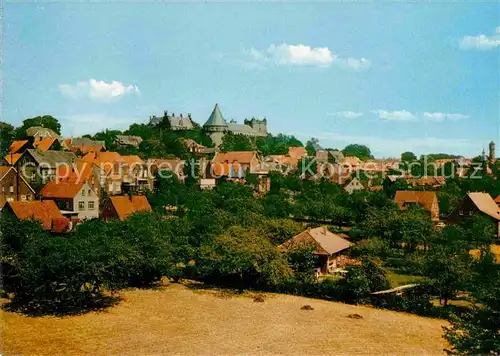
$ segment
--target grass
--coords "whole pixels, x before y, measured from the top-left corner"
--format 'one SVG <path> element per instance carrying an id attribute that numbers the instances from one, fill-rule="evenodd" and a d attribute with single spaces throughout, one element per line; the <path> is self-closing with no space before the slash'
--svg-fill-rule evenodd
<path id="1" fill-rule="evenodd" d="M 423 279 L 424 277 L 420 276 L 416 276 L 403 274 L 399 274 L 390 269 L 386 269 L 387 276 L 391 285 L 393 288 L 408 284 L 416 284 L 420 283 Z"/>
<path id="2" fill-rule="evenodd" d="M 30 317 L 1 310 L 2 355 L 79 355 L 114 354 L 118 355 L 217 354 L 225 355 L 246 354 L 283 354 L 308 355 L 331 354 L 368 355 L 393 354 L 432 355 L 443 354 L 444 344 L 441 327 L 446 321 L 420 317 L 408 314 L 287 295 L 259 293 L 265 302 L 254 302 L 255 293 L 246 292 L 241 295 L 222 290 L 186 287 L 180 284 L 173 284 L 157 290 L 129 290 L 119 294 L 123 301 L 116 306 L 103 311 L 68 317 Z M 300 310 L 305 305 L 310 305 L 313 310 Z M 357 314 L 362 318 L 352 319 L 347 316 Z"/>

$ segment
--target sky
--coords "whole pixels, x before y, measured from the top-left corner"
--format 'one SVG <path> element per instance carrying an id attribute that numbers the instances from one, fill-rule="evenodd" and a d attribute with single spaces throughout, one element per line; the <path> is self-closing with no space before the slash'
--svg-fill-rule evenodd
<path id="1" fill-rule="evenodd" d="M 304 142 L 315 136 L 325 148 L 342 148 L 351 143 L 368 145 L 376 157 L 398 156 L 406 150 L 418 154 L 444 152 L 477 157 L 490 141 L 500 142 L 500 3 L 419 3 L 373 2 L 339 3 L 314 2 L 300 3 L 225 2 L 213 3 L 146 3 L 6 2 L 3 11 L 3 81 L 2 120 L 18 126 L 26 118 L 46 114 L 56 117 L 62 124 L 63 135 L 73 137 L 106 129 L 126 129 L 132 122 L 145 123 L 152 114 L 160 115 L 164 112 L 191 114 L 194 121 L 204 124 L 217 102 L 225 118 L 241 122 L 248 117 L 266 117 L 270 133 L 292 134 Z"/>

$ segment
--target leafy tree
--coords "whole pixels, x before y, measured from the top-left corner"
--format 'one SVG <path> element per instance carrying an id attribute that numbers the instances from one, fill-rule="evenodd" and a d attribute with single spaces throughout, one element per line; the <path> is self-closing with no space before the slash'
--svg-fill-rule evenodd
<path id="1" fill-rule="evenodd" d="M 288 274 L 287 269 L 286 262 L 272 244 L 256 230 L 250 229 L 246 229 L 240 226 L 234 226 L 221 235 L 217 236 L 212 243 L 201 246 L 199 259 L 197 261 L 200 269 L 205 277 L 211 278 L 224 279 L 229 283 L 237 285 L 242 289 L 246 287 L 258 284 L 261 285 L 276 285 Z"/>
<path id="2" fill-rule="evenodd" d="M 22 139 L 26 137 L 26 130 L 31 127 L 39 126 L 53 130 L 56 134 L 61 135 L 61 126 L 58 120 L 53 117 L 49 115 L 44 115 L 42 116 L 38 116 L 31 118 L 25 119 L 22 125 L 16 129 L 16 139 Z"/>
<path id="3" fill-rule="evenodd" d="M 449 354 L 460 355 L 500 355 L 500 274 L 497 273 L 496 278 L 492 278 L 489 282 L 487 286 L 474 294 L 475 301 L 480 304 L 476 305 L 471 311 L 460 316 L 452 315 L 450 320 L 451 326 L 445 328 L 445 337 L 452 346 L 451 350 L 447 350 Z"/>
<path id="4" fill-rule="evenodd" d="M 291 249 L 287 251 L 287 256 L 288 262 L 290 266 L 293 271 L 295 279 L 302 283 L 307 283 L 312 284 L 315 280 L 315 275 L 314 270 L 317 264 L 318 256 L 314 254 L 315 246 L 307 244 L 300 245 L 296 245 Z"/>
<path id="5" fill-rule="evenodd" d="M 305 147 L 308 154 L 308 156 L 314 157 L 316 154 L 316 150 L 319 145 L 319 140 L 316 138 L 312 138 L 306 142 L 306 146 Z"/>
<path id="6" fill-rule="evenodd" d="M 417 160 L 417 156 L 412 152 L 408 151 L 401 154 L 401 161 L 410 163 L 415 161 Z"/>
<path id="7" fill-rule="evenodd" d="M 0 122 L 0 153 L 1 157 L 4 157 L 9 151 L 9 150 L 10 145 L 14 139 L 15 135 L 15 130 L 13 126 L 9 124 L 4 122 Z"/>
<path id="8" fill-rule="evenodd" d="M 387 278 L 385 271 L 371 259 L 365 259 L 360 266 L 349 266 L 347 274 L 345 278 L 339 282 L 340 287 L 344 300 L 354 302 L 367 302 L 370 293 L 382 290 L 390 289 L 390 284 Z"/>
<path id="9" fill-rule="evenodd" d="M 373 158 L 373 157 L 370 150 L 367 146 L 358 144 L 350 144 L 345 147 L 342 151 L 345 157 L 346 156 L 353 156 L 357 157 L 362 160 L 367 160 Z"/>
<path id="10" fill-rule="evenodd" d="M 230 132 L 227 132 L 222 139 L 222 143 L 219 147 L 222 152 L 237 151 L 248 151 L 255 150 L 255 144 L 252 139 L 247 136 L 238 134 L 234 134 Z"/>
<path id="11" fill-rule="evenodd" d="M 471 276 L 471 268 L 472 258 L 467 251 L 459 253 L 443 246 L 434 246 L 426 255 L 426 260 L 424 266 L 424 274 L 427 278 L 427 282 L 433 287 L 445 307 L 449 300 L 455 297 L 457 293 L 467 287 Z"/>

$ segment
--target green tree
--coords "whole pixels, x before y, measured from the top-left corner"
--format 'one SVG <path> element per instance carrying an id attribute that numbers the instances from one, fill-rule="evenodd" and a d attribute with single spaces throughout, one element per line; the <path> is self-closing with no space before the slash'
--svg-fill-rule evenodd
<path id="1" fill-rule="evenodd" d="M 15 135 L 15 130 L 13 126 L 9 124 L 4 122 L 0 122 L 0 153 L 1 157 L 4 157 L 9 151 L 9 150 L 10 145 L 14 139 Z"/>
<path id="2" fill-rule="evenodd" d="M 316 151 L 319 146 L 319 140 L 316 138 L 312 138 L 306 142 L 306 146 L 305 147 L 307 152 L 309 156 L 313 157 L 316 155 Z"/>
<path id="3" fill-rule="evenodd" d="M 454 298 L 458 292 L 467 287 L 471 277 L 472 258 L 469 253 L 465 251 L 458 253 L 444 246 L 434 246 L 426 255 L 424 266 L 424 274 L 427 279 L 427 283 L 433 287 L 439 297 L 441 302 L 446 306 L 449 300 Z"/>
<path id="4" fill-rule="evenodd" d="M 16 129 L 16 139 L 22 139 L 26 137 L 26 130 L 31 127 L 39 126 L 53 130 L 56 134 L 61 135 L 61 126 L 58 120 L 53 117 L 49 115 L 44 115 L 42 116 L 38 116 L 31 118 L 25 119 L 22 125 Z"/>
<path id="5" fill-rule="evenodd" d="M 417 160 L 417 157 L 413 152 L 407 151 L 401 154 L 401 161 L 409 163 L 413 162 Z"/>
<path id="6" fill-rule="evenodd" d="M 367 160 L 373 158 L 373 157 L 370 150 L 367 146 L 358 144 L 348 144 L 342 151 L 342 152 L 345 156 L 353 156 L 357 157 L 362 160 Z"/>
<path id="7" fill-rule="evenodd" d="M 223 136 L 221 146 L 220 144 L 219 148 L 222 152 L 239 151 L 250 151 L 255 150 L 256 147 L 255 144 L 250 137 L 243 135 L 238 134 L 234 134 L 229 132 Z"/>

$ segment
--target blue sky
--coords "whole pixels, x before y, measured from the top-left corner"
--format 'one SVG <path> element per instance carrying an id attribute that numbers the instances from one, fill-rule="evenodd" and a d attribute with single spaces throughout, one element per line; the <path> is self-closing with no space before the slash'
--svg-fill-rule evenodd
<path id="1" fill-rule="evenodd" d="M 318 137 L 323 147 L 342 148 L 349 143 L 367 144 L 378 157 L 396 156 L 408 149 L 416 153 L 445 152 L 475 156 L 492 140 L 500 141 L 499 87 L 500 51 L 500 5 L 494 2 L 470 4 L 450 3 L 355 3 L 189 3 L 11 3 L 4 4 L 3 41 L 3 120 L 15 124 L 30 116 L 50 114 L 60 119 L 66 136 L 95 132 L 107 127 L 123 129 L 133 122 L 146 122 L 149 116 L 166 110 L 176 113 L 191 113 L 194 120 L 202 124 L 207 120 L 215 103 L 219 103 L 225 118 L 240 121 L 249 116 L 266 116 L 270 132 L 293 134 L 304 142 L 311 137 Z"/>

